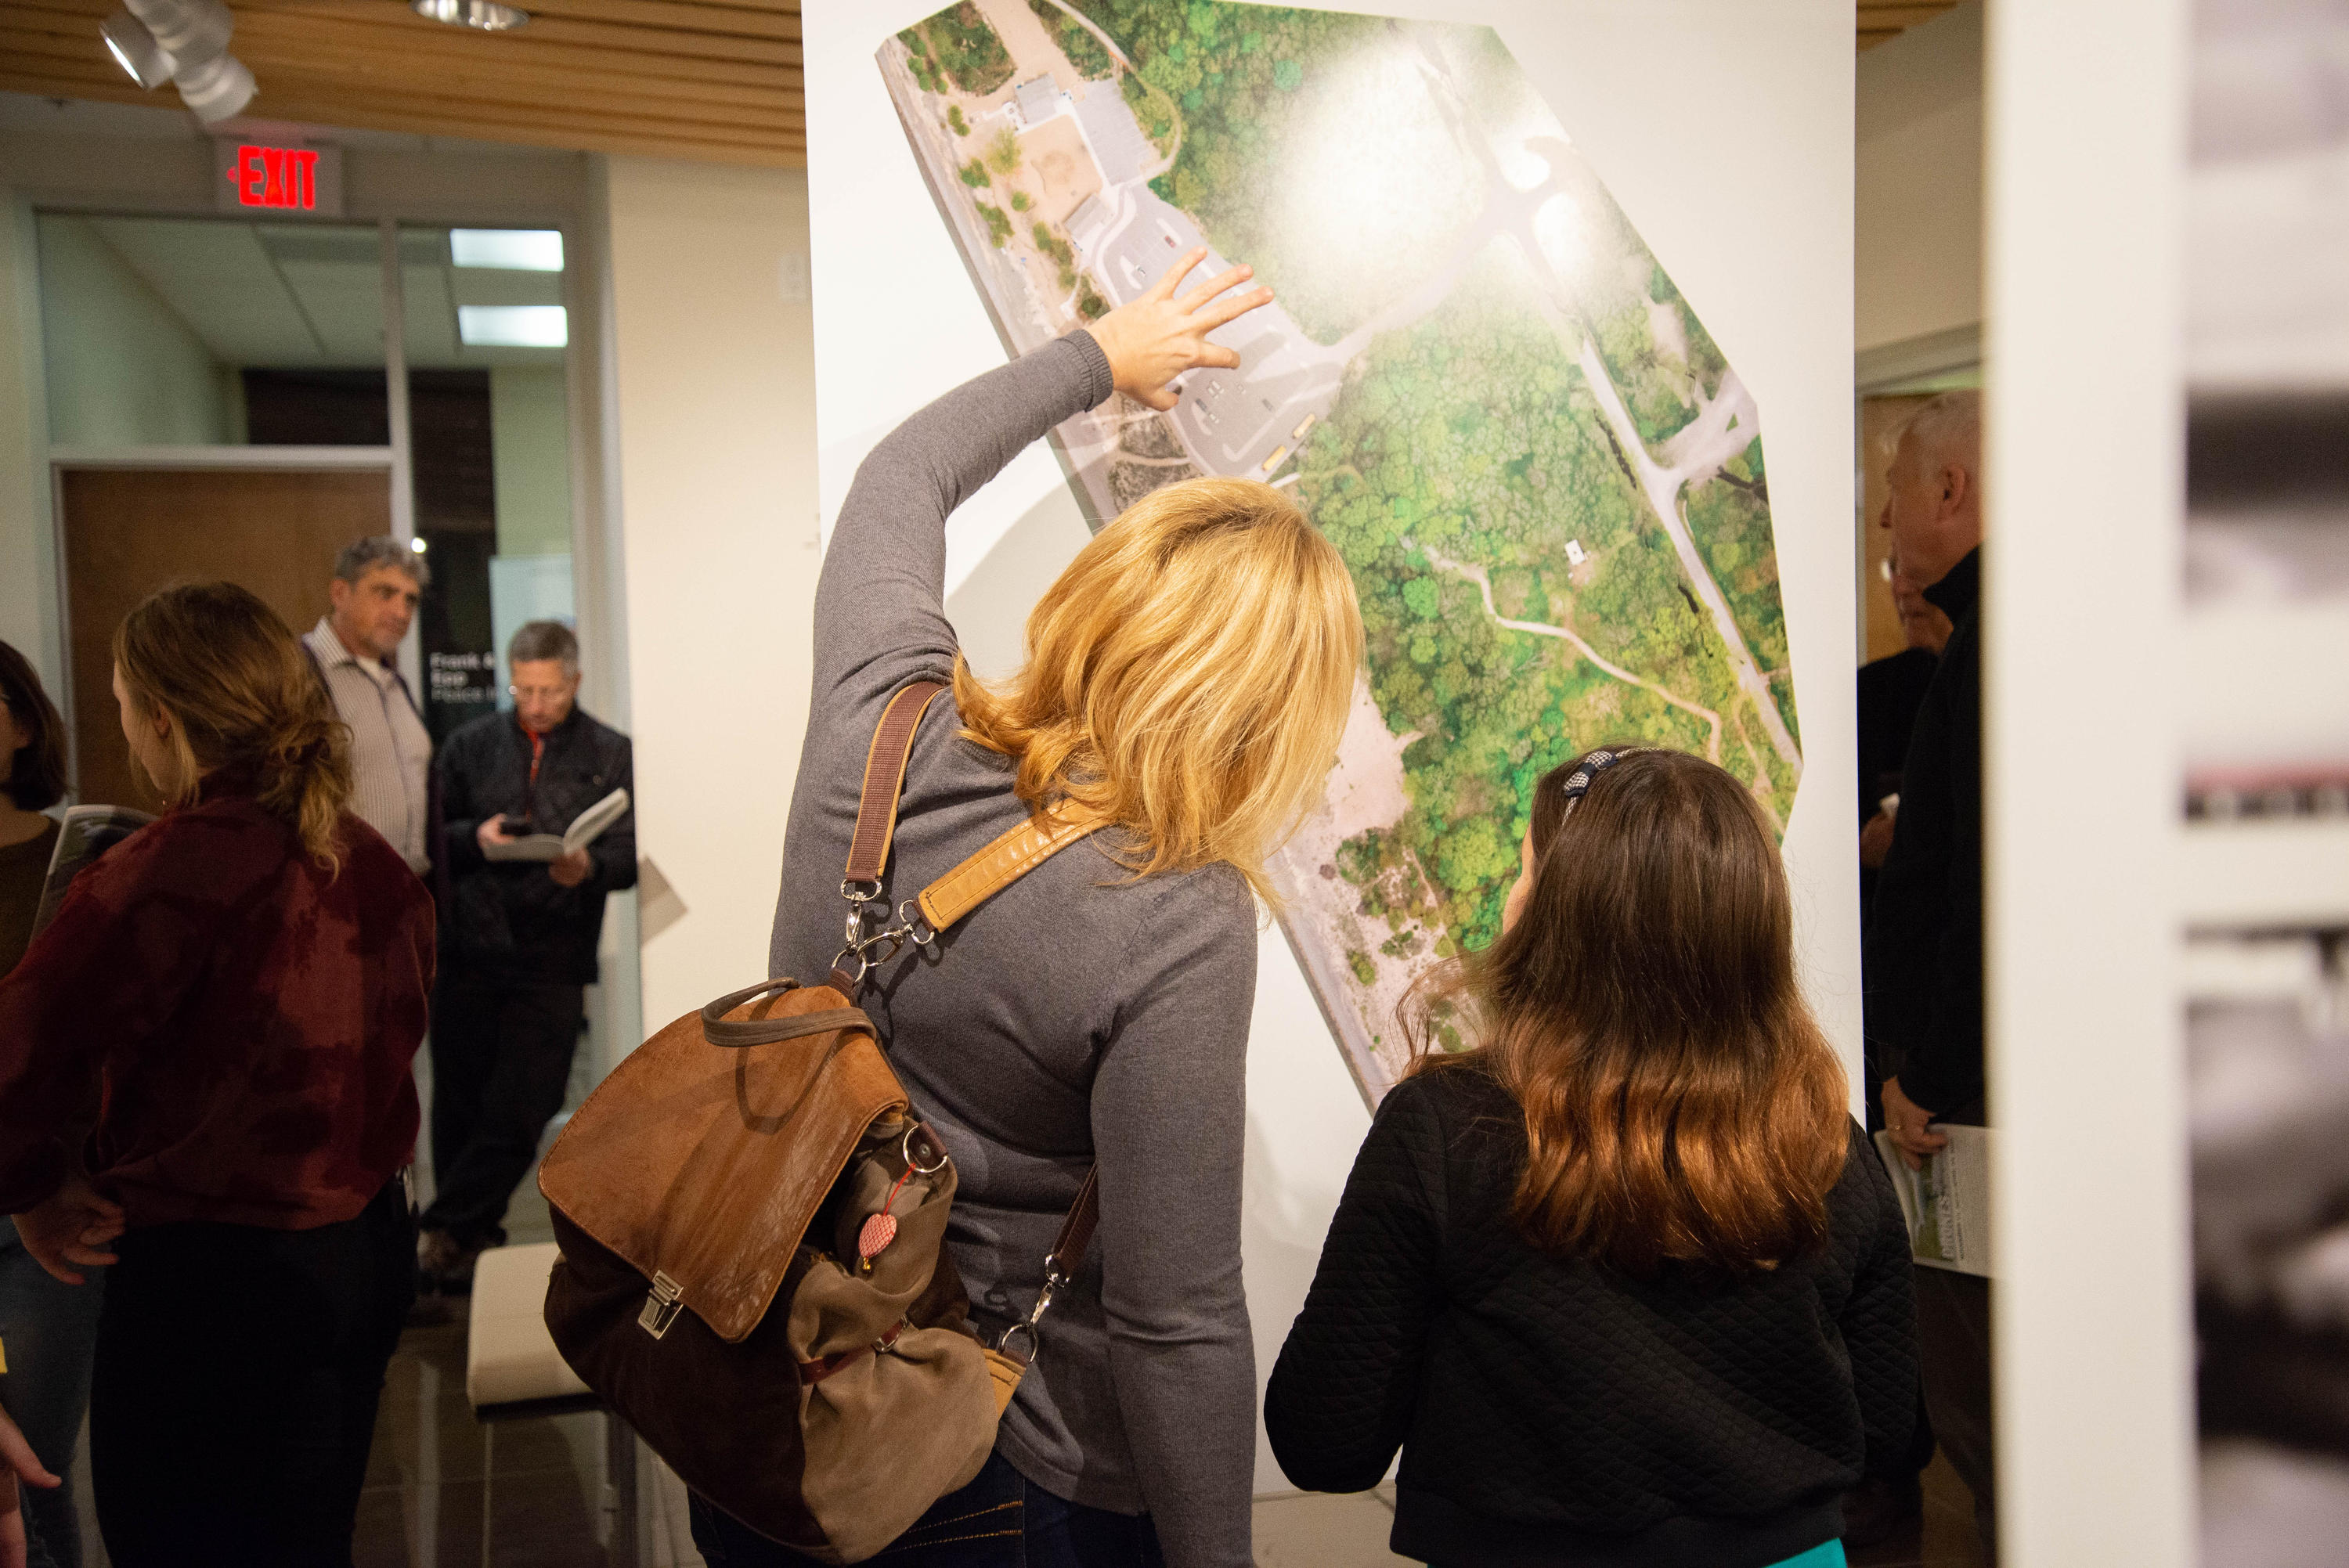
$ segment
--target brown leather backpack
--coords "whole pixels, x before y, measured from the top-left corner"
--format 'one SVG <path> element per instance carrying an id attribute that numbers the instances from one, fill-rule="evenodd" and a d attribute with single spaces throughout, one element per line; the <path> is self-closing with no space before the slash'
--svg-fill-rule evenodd
<path id="1" fill-rule="evenodd" d="M 718 999 L 668 1025 L 632 1053 L 586 1100 L 543 1162 L 540 1177 L 563 1254 L 550 1281 L 545 1320 L 565 1360 L 693 1490 L 765 1536 L 826 1563 L 861 1563 L 905 1532 L 935 1500 L 975 1478 L 1036 1342 L 1034 1326 L 1088 1246 L 1096 1212 L 1090 1171 L 1047 1264 L 1047 1286 L 1029 1318 L 986 1346 L 968 1322 L 968 1297 L 942 1243 L 957 1175 L 940 1140 L 914 1113 L 856 998 L 868 972 L 909 940 L 924 946 L 999 889 L 1101 825 L 1093 817 L 1037 817 L 1008 832 L 923 891 L 911 912 L 871 928 L 913 737 L 940 683 L 918 682 L 894 696 L 874 733 L 842 893 L 850 900 L 845 944 L 823 986 L 777 978 Z"/>

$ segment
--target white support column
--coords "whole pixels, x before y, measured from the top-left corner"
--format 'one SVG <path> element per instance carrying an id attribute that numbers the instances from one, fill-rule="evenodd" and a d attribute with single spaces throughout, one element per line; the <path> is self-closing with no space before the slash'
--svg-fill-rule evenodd
<path id="1" fill-rule="evenodd" d="M 412 448 L 404 341 L 404 274 L 399 253 L 398 223 L 393 217 L 379 219 L 385 373 L 392 463 L 390 476 L 391 536 L 407 542 L 415 539 Z M 421 616 L 403 641 L 398 655 L 402 675 L 421 701 L 425 694 L 420 651 Z"/>
<path id="2" fill-rule="evenodd" d="M 2187 120 L 2188 0 L 1992 0 L 1988 38 L 1988 398 L 1985 451 L 1984 741 L 1987 1015 L 1995 1143 L 1996 1317 L 2001 1560 L 2011 1568 L 2187 1568 L 2196 1561 L 2187 1155 L 2173 852 L 2180 812 L 2173 647 L 2179 618 L 2182 485 L 2182 217 Z"/>

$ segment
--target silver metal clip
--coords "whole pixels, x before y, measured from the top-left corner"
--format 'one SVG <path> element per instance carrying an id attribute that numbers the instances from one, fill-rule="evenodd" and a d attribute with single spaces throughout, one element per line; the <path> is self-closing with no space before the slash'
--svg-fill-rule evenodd
<path id="1" fill-rule="evenodd" d="M 680 1284 L 662 1272 L 657 1272 L 653 1277 L 652 1288 L 638 1317 L 638 1326 L 656 1340 L 663 1338 L 682 1309 Z"/>
<path id="2" fill-rule="evenodd" d="M 1026 1356 L 1015 1357 L 1025 1367 L 1040 1347 L 1040 1324 L 1053 1298 L 1057 1286 L 1068 1283 L 1048 1272 L 1047 1280 L 1027 1318 L 1008 1326 L 999 1337 L 994 1347 L 1000 1355 L 1014 1356 L 1009 1346 L 1014 1335 L 1025 1334 L 1029 1348 Z"/>

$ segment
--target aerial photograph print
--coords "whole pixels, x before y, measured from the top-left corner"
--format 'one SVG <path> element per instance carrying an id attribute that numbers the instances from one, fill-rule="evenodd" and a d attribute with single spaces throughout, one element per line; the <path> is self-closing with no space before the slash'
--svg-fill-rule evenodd
<path id="1" fill-rule="evenodd" d="M 1116 397 L 1053 434 L 1081 507 L 1096 529 L 1154 488 L 1199 474 L 1254 477 L 1289 490 L 1352 570 L 1367 631 L 1366 665 L 1328 794 L 1277 862 L 1286 931 L 1366 1097 L 1375 1103 L 1408 1065 L 1396 1010 L 1411 983 L 1436 959 L 1490 943 L 1516 868 L 1534 781 L 1553 766 L 1606 742 L 1664 744 L 1710 757 L 1740 779 L 1783 830 L 1803 768 L 1758 413 L 1741 379 L 1492 29 L 1208 0 L 965 0 L 877 43 L 877 63 L 938 208 L 1010 353 L 1027 352 L 1145 291 L 1190 248 L 1211 253 L 1201 275 L 1242 260 L 1277 299 L 1217 333 L 1242 365 L 1192 374 L 1170 414 Z"/>

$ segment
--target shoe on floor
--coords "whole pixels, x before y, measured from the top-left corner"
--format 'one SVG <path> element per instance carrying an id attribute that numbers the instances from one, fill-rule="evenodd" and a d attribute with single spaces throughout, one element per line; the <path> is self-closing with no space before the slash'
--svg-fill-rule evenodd
<path id="1" fill-rule="evenodd" d="M 418 1264 L 420 1292 L 448 1295 L 469 1295 L 471 1288 L 475 1264 L 482 1247 L 462 1243 L 448 1232 L 434 1230 L 422 1233 L 418 1243 Z"/>

